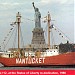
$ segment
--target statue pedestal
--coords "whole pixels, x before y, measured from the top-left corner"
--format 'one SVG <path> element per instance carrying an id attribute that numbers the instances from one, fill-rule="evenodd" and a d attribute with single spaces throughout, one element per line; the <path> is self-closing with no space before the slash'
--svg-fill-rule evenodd
<path id="1" fill-rule="evenodd" d="M 41 44 L 39 45 L 44 44 L 45 44 L 45 41 L 43 28 L 33 28 L 35 29 L 31 32 L 33 32 L 32 43 L 33 44 Z"/>

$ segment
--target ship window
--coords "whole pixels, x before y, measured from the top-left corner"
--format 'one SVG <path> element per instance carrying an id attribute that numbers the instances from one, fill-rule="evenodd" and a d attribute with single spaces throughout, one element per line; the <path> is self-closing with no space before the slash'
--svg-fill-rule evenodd
<path id="1" fill-rule="evenodd" d="M 10 55 L 9 53 L 9 57 L 10 59 Z"/>
<path id="2" fill-rule="evenodd" d="M 57 49 L 58 49 L 57 45 L 56 48 Z"/>
<path id="3" fill-rule="evenodd" d="M 42 36 L 42 33 L 41 34 Z"/>

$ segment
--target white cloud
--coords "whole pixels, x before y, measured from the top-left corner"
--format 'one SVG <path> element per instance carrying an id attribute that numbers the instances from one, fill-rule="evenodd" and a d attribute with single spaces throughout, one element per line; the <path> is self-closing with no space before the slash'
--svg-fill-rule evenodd
<path id="1" fill-rule="evenodd" d="M 55 3 L 64 4 L 68 3 L 66 4 L 73 4 L 74 0 L 41 0 L 42 3 L 46 4 Z"/>
<path id="2" fill-rule="evenodd" d="M 7 2 L 3 2 L 5 3 L 0 3 L 0 9 L 5 10 L 16 8 L 24 4 L 25 3 L 20 3 L 14 2 L 16 3 Z"/>
<path id="3" fill-rule="evenodd" d="M 71 12 L 74 12 L 70 10 L 74 9 L 72 7 L 72 5 L 70 6 L 68 5 L 67 7 L 67 4 L 71 4 L 73 3 L 73 0 L 35 0 L 34 3 L 35 1 L 35 6 L 39 8 L 42 16 L 43 18 L 47 13 L 47 11 L 50 11 L 52 19 L 57 21 L 56 22 L 55 24 L 59 27 L 57 28 L 60 28 L 63 32 L 63 29 L 65 33 L 69 35 L 68 31 L 69 33 L 69 30 L 68 29 L 72 27 L 73 27 L 73 18 L 71 14 Z M 6 31 L 10 23 L 14 21 L 15 19 L 15 15 L 17 11 L 20 11 L 22 15 L 23 20 L 22 21 L 23 23 L 27 23 L 25 25 L 27 26 L 28 23 L 28 25 L 33 22 L 25 21 L 24 17 L 25 19 L 26 17 L 32 19 L 34 16 L 34 10 L 32 6 L 32 2 L 34 1 L 30 0 L 19 0 L 18 1 L 16 0 L 11 1 L 13 0 L 7 0 L 9 1 L 5 0 L 3 3 L 1 0 L 0 5 L 0 15 L 1 13 L 0 18 L 1 19 L 0 24 L 1 24 L 0 29 L 1 31 L 0 32 L 2 32 L 1 28 L 2 30 L 3 28 L 2 29 L 3 25 L 5 29 L 5 26 L 6 28 L 7 26 Z M 70 39 L 72 37 L 73 38 L 71 35 L 73 34 L 70 34 Z M 73 33 L 73 29 L 71 32 Z M 26 42 L 24 43 L 28 43 L 27 42 L 25 39 Z M 65 18 L 63 17 L 68 16 Z M 33 26 L 33 24 L 30 25 Z M 30 39 L 30 38 L 31 37 L 27 38 Z M 44 27 L 43 24 L 42 26 Z M 31 26 L 30 29 L 32 28 Z M 68 27 L 67 29 L 65 28 Z M 3 37 L 5 36 L 4 34 Z M 66 32 L 67 30 L 68 32 Z M 30 32 L 29 34 L 31 34 Z M 1 40 L 1 36 L 0 38 Z M 26 34 L 27 36 L 27 33 Z"/>
<path id="4" fill-rule="evenodd" d="M 7 6 L 11 6 L 23 4 L 24 3 L 8 3 L 4 2 L 6 3 L 0 3 L 0 5 Z"/>
<path id="5" fill-rule="evenodd" d="M 41 2 L 46 4 L 50 2 L 50 0 L 41 0 Z"/>

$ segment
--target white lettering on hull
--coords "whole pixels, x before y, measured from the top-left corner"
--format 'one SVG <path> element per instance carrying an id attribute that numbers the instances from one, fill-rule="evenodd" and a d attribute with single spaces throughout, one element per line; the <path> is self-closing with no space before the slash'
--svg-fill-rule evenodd
<path id="1" fill-rule="evenodd" d="M 33 64 L 40 63 L 44 63 L 45 58 L 16 58 L 16 64 Z"/>

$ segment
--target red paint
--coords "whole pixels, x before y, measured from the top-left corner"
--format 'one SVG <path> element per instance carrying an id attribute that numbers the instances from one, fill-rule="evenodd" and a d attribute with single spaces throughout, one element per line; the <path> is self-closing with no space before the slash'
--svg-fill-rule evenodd
<path id="1" fill-rule="evenodd" d="M 20 64 L 16 64 L 16 58 L 2 58 L 4 57 L 0 58 L 0 63 L 1 63 L 6 66 L 38 66 L 51 65 L 74 65 L 75 63 L 75 52 L 69 52 L 71 53 L 66 53 L 57 55 L 55 56 L 51 56 L 45 57 L 44 62 L 45 63 L 32 63 L 24 64 L 26 63 L 21 64 L 20 62 Z"/>

